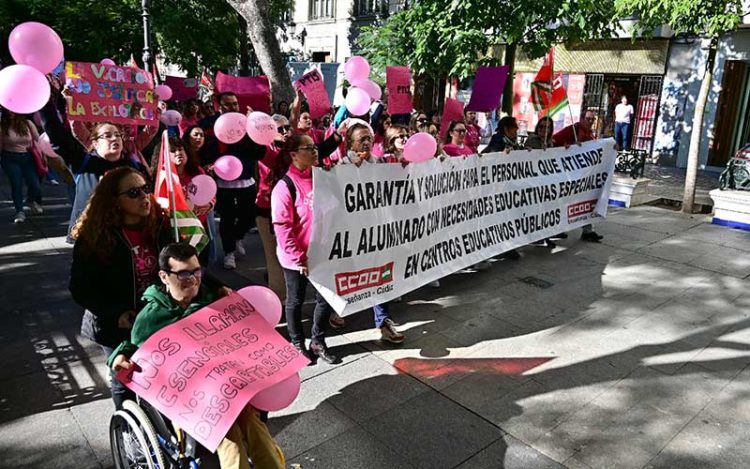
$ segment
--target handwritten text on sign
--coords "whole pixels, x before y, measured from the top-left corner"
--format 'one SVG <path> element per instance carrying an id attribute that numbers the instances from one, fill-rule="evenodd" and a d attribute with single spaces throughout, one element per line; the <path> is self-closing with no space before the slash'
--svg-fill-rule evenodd
<path id="1" fill-rule="evenodd" d="M 82 121 L 106 121 L 127 124 L 152 124 L 156 122 L 156 114 L 158 99 L 153 90 L 152 76 L 147 72 L 136 68 L 83 62 L 66 62 L 65 74 L 67 87 L 70 92 L 68 99 L 68 119 Z"/>
<path id="2" fill-rule="evenodd" d="M 302 90 L 308 102 L 311 116 L 314 119 L 320 118 L 330 111 L 331 105 L 329 97 L 322 76 L 318 70 L 314 69 L 301 77 L 295 84 L 298 88 Z"/>
<path id="3" fill-rule="evenodd" d="M 234 293 L 161 330 L 149 338 L 131 358 L 141 369 L 131 373 L 123 370 L 117 378 L 210 450 L 215 450 L 243 409 L 256 393 L 293 375 L 310 362 L 270 326 L 247 300 Z"/>
<path id="4" fill-rule="evenodd" d="M 435 159 L 405 167 L 400 164 L 342 165 L 328 171 L 314 169 L 314 224 L 308 251 L 311 283 L 338 313 L 347 314 L 389 301 L 430 282 L 507 251 L 602 219 L 606 213 L 616 154 L 613 141 L 609 139 L 563 148 L 529 151 L 523 150 L 462 158 Z"/>

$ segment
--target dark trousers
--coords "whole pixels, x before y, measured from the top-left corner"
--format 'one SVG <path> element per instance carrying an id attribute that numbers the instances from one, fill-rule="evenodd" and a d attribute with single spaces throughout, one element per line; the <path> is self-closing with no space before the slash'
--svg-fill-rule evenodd
<path id="1" fill-rule="evenodd" d="M 236 241 L 242 240 L 248 231 L 253 225 L 255 217 L 255 207 L 256 189 L 254 185 L 250 187 L 240 189 L 218 188 L 217 193 L 217 197 L 216 210 L 220 216 L 219 232 L 225 254 L 232 253 L 235 249 Z"/>
<path id="2" fill-rule="evenodd" d="M 115 376 L 115 372 L 108 368 L 108 373 L 110 380 L 110 386 L 112 398 L 115 404 L 116 410 L 122 409 L 122 405 L 125 400 L 135 400 L 136 396 L 134 392 L 125 387 Z M 106 357 L 110 356 L 114 350 L 113 348 L 101 345 L 101 347 Z"/>
<path id="3" fill-rule="evenodd" d="M 630 150 L 630 141 L 629 139 L 630 123 L 615 122 L 615 126 L 614 130 L 616 143 L 622 149 L 626 150 Z"/>
<path id="4" fill-rule="evenodd" d="M 293 344 L 304 344 L 305 338 L 302 323 L 302 306 L 304 302 L 306 290 L 309 280 L 297 271 L 283 268 L 286 287 L 286 297 L 285 314 L 289 335 Z M 316 290 L 316 302 L 313 314 L 313 321 L 311 335 L 311 339 L 312 343 L 325 344 L 325 334 L 332 309 L 325 299 Z"/>
<path id="5" fill-rule="evenodd" d="M 0 158 L 0 165 L 10 180 L 12 197 L 14 206 L 16 212 L 23 212 L 23 182 L 25 181 L 28 188 L 28 193 L 30 201 L 41 203 L 41 186 L 39 177 L 36 172 L 35 164 L 31 153 L 18 153 L 4 151 Z"/>

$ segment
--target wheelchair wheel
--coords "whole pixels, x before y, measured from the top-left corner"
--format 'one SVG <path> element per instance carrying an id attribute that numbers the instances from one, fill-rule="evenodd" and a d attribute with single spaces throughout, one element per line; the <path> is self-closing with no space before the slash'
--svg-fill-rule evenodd
<path id="1" fill-rule="evenodd" d="M 146 437 L 138 424 L 131 414 L 126 411 L 117 410 L 110 421 L 110 443 L 116 469 L 156 469 L 153 459 L 150 452 Z"/>
<path id="2" fill-rule="evenodd" d="M 151 454 L 158 469 L 166 469 L 170 467 L 166 462 L 160 446 L 157 434 L 151 421 L 142 408 L 135 402 L 127 399 L 123 404 L 123 408 L 131 413 L 136 419 L 150 446 Z"/>

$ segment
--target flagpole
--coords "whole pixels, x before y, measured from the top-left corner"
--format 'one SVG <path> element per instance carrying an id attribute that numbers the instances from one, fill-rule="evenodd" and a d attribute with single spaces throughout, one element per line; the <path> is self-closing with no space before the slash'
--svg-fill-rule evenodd
<path id="1" fill-rule="evenodd" d="M 166 149 L 164 162 L 167 175 L 167 188 L 170 199 L 170 206 L 173 225 L 175 238 L 175 242 L 180 242 L 177 221 L 175 197 L 174 193 L 172 167 L 171 155 L 169 147 L 169 143 L 166 129 L 163 134 L 162 141 L 163 145 Z"/>

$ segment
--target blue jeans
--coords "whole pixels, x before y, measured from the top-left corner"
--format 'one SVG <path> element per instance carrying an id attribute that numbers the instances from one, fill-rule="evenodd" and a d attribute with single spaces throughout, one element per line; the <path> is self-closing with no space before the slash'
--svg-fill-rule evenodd
<path id="1" fill-rule="evenodd" d="M 630 142 L 629 138 L 630 123 L 616 122 L 614 131 L 615 135 L 615 139 L 617 144 L 621 148 L 625 150 L 630 150 Z"/>
<path id="2" fill-rule="evenodd" d="M 0 161 L 0 165 L 10 180 L 12 196 L 13 201 L 16 212 L 23 212 L 23 181 L 25 180 L 29 190 L 29 197 L 33 202 L 41 203 L 41 186 L 39 177 L 37 174 L 32 154 L 28 152 L 23 153 L 19 153 L 3 151 Z"/>
<path id="3" fill-rule="evenodd" d="M 116 377 L 114 372 L 108 367 L 108 375 L 110 379 L 110 386 L 112 398 L 115 404 L 116 410 L 122 409 L 122 405 L 125 400 L 135 400 L 136 396 L 134 392 L 125 387 Z M 106 346 L 100 345 L 101 348 L 107 358 L 111 355 L 114 349 Z"/>
<path id="4" fill-rule="evenodd" d="M 378 304 L 373 307 L 374 319 L 375 323 L 375 327 L 378 328 L 382 327 L 385 320 L 390 318 L 390 312 L 389 303 L 382 304 Z"/>

